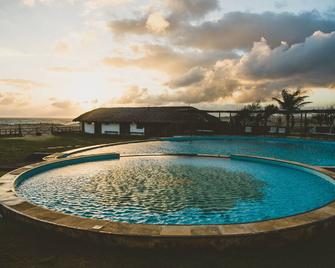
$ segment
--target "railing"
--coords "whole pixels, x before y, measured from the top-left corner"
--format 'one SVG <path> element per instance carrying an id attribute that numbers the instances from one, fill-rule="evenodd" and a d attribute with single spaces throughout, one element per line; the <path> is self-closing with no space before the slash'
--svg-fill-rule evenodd
<path id="1" fill-rule="evenodd" d="M 5 126 L 7 127 L 1 127 L 0 125 L 0 136 L 35 136 L 56 134 L 75 133 L 80 133 L 81 131 L 81 127 L 79 126 L 69 126 L 49 125 L 45 126 L 41 125 L 37 125 L 25 126 L 16 125 L 11 127 Z"/>

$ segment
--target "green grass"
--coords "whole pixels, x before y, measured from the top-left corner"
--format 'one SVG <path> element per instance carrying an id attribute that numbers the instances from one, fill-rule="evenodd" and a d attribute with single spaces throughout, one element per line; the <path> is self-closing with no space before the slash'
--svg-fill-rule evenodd
<path id="1" fill-rule="evenodd" d="M 81 147 L 99 144 L 108 143 L 126 140 L 128 140 L 131 138 L 107 137 L 101 137 L 87 136 L 79 134 L 72 134 L 74 135 L 54 136 L 41 136 L 37 137 L 35 136 L 8 138 L 0 138 L 0 166 L 2 167 L 6 166 L 11 167 L 24 162 L 26 157 L 30 155 L 35 152 L 50 152 L 48 153 L 60 152 L 73 149 L 79 147 Z"/>

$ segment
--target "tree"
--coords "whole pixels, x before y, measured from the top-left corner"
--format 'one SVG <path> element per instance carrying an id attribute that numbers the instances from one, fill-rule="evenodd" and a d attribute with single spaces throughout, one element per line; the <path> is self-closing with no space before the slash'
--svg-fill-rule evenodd
<path id="1" fill-rule="evenodd" d="M 272 104 L 268 105 L 264 107 L 264 112 L 262 116 L 264 121 L 264 127 L 267 127 L 267 123 L 269 119 L 272 115 L 277 113 L 279 109 L 278 108 L 278 107 Z"/>
<path id="2" fill-rule="evenodd" d="M 329 113 L 327 113 L 324 120 L 325 124 L 330 128 L 330 132 L 332 127 L 333 129 L 335 122 L 335 113 L 333 112 Z M 334 106 L 332 106 L 328 109 L 334 109 Z"/>
<path id="3" fill-rule="evenodd" d="M 293 113 L 299 110 L 305 105 L 310 103 L 312 103 L 304 100 L 310 96 L 304 95 L 303 96 L 304 92 L 300 90 L 302 89 L 298 89 L 293 92 L 288 91 L 287 89 L 283 89 L 281 92 L 281 99 L 277 98 L 273 98 L 279 105 L 280 108 L 285 111 L 286 121 L 286 127 L 288 132 L 290 131 L 290 127 L 293 128 L 294 126 L 294 117 Z"/>
<path id="4" fill-rule="evenodd" d="M 258 125 L 259 120 L 259 116 L 254 116 L 253 113 L 261 109 L 260 101 L 257 101 L 253 103 L 248 105 L 247 105 L 239 111 L 236 117 L 236 121 L 238 122 L 244 127 L 249 123 L 255 120 L 257 125 Z"/>
<path id="5" fill-rule="evenodd" d="M 315 114 L 317 115 L 313 116 L 314 121 L 315 120 L 319 127 L 322 127 L 323 123 L 326 122 L 328 115 L 325 113 L 321 113 L 319 114 Z"/>

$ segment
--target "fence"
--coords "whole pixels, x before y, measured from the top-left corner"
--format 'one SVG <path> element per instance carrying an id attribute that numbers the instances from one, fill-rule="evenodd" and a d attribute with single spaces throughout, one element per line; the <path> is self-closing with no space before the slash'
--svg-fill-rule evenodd
<path id="1" fill-rule="evenodd" d="M 8 126 L 2 127 L 0 125 L 0 136 L 31 136 L 29 135 L 35 136 L 56 134 L 76 133 L 80 133 L 82 128 L 78 125 L 74 126 L 51 125 L 44 125 L 40 124 L 42 125 L 27 125 L 23 126 L 19 125 Z"/>

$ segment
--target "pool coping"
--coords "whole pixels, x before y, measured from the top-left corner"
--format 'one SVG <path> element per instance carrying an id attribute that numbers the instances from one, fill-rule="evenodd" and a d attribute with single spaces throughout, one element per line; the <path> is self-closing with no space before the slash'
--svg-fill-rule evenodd
<path id="1" fill-rule="evenodd" d="M 135 243 L 137 247 L 157 247 L 169 243 L 193 246 L 190 241 L 196 239 L 201 239 L 201 244 L 217 248 L 227 247 L 233 244 L 239 244 L 260 239 L 263 241 L 270 237 L 278 236 L 282 239 L 300 238 L 313 233 L 317 234 L 322 229 L 335 225 L 335 201 L 314 210 L 292 216 L 281 218 L 249 223 L 235 224 L 189 225 L 167 225 L 145 224 L 134 224 L 86 218 L 54 211 L 30 203 L 16 194 L 14 187 L 15 182 L 21 175 L 37 168 L 56 163 L 79 159 L 94 157 L 98 155 L 89 155 L 60 159 L 28 165 L 10 172 L 0 178 L 0 208 L 3 213 L 14 217 L 22 221 L 29 222 L 42 227 L 77 237 L 88 237 L 95 240 L 102 240 L 111 239 L 113 244 L 134 245 L 134 240 L 140 239 L 140 242 Z M 291 161 L 281 160 L 272 158 L 244 155 L 232 155 L 231 159 L 240 159 L 254 161 L 268 161 L 301 168 L 324 174 L 335 180 L 335 173 L 321 168 Z M 165 155 L 226 158 L 230 156 L 220 155 L 192 154 L 149 154 L 161 156 Z M 118 155 L 116 154 L 100 154 L 100 156 L 107 155 Z"/>

